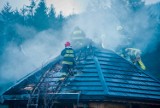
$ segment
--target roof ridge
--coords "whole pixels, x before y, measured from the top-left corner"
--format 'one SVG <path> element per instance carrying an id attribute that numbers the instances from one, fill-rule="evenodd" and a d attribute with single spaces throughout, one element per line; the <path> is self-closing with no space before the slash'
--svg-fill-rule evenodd
<path id="1" fill-rule="evenodd" d="M 108 93 L 108 87 L 106 82 L 104 78 L 104 76 L 102 72 L 100 64 L 97 57 L 93 56 L 95 57 L 93 58 L 96 65 L 99 77 L 101 82 L 104 89 L 105 94 L 107 95 Z"/>

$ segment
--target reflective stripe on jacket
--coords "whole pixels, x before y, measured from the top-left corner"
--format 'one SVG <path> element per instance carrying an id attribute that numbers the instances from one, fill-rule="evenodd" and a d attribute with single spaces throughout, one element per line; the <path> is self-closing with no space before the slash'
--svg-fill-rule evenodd
<path id="1" fill-rule="evenodd" d="M 62 63 L 63 64 L 73 65 L 74 63 L 74 56 L 75 58 L 74 50 L 71 48 L 65 48 L 61 53 L 62 56 L 64 57 Z"/>
<path id="2" fill-rule="evenodd" d="M 72 54 L 65 54 L 64 57 L 74 57 L 74 55 Z"/>
<path id="3" fill-rule="evenodd" d="M 74 65 L 73 64 L 73 62 L 63 61 L 62 60 L 62 64 Z"/>

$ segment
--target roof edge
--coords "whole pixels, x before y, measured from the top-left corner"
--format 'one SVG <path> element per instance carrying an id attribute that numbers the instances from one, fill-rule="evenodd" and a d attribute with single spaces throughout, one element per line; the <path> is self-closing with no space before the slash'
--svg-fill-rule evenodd
<path id="1" fill-rule="evenodd" d="M 5 93 L 6 92 L 13 88 L 14 87 L 21 83 L 25 80 L 37 73 L 47 67 L 51 65 L 53 65 L 58 62 L 61 58 L 60 54 L 59 56 L 55 57 L 53 60 L 49 61 L 46 63 L 41 67 L 36 69 L 22 78 L 15 83 L 15 84 L 11 86 L 6 90 L 2 93 L 3 96 Z"/>

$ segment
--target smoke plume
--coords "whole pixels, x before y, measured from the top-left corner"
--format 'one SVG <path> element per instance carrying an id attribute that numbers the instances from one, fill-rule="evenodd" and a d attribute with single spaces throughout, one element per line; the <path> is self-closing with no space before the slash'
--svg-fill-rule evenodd
<path id="1" fill-rule="evenodd" d="M 0 58 L 3 58 L 2 63 L 0 66 L 0 85 L 2 86 L 0 89 L 1 92 L 10 86 L 14 84 L 18 80 L 36 69 L 41 67 L 46 63 L 54 58 L 59 55 L 61 50 L 63 49 L 64 37 L 63 38 L 64 35 L 57 31 L 56 32 L 52 30 L 48 30 L 40 32 L 36 32 L 33 28 L 28 28 L 18 25 L 17 30 L 20 35 L 24 38 L 27 37 L 28 39 L 22 45 L 18 46 L 13 42 L 8 45 L 3 53 L 2 57 Z"/>

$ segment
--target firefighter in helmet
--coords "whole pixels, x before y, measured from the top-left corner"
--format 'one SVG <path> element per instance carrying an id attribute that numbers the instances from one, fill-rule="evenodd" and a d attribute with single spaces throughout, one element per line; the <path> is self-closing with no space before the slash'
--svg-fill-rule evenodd
<path id="1" fill-rule="evenodd" d="M 71 35 L 71 40 L 73 44 L 73 46 L 76 50 L 77 49 L 84 46 L 86 43 L 86 36 L 83 30 L 82 31 L 79 27 L 75 27 Z"/>
<path id="2" fill-rule="evenodd" d="M 74 50 L 72 48 L 70 42 L 66 42 L 65 45 L 65 49 L 62 50 L 61 54 L 63 57 L 62 66 L 63 64 L 62 70 L 62 74 L 63 72 L 62 76 L 65 76 L 69 73 L 71 73 L 71 69 L 73 68 L 75 64 L 75 59 L 74 61 L 75 55 Z"/>
<path id="3" fill-rule="evenodd" d="M 144 64 L 141 59 L 141 55 L 140 57 L 141 53 L 141 51 L 139 49 L 133 48 L 126 48 L 125 51 L 130 58 L 130 60 L 133 64 L 137 65 L 136 64 L 142 68 L 144 71 L 146 68 Z"/>

